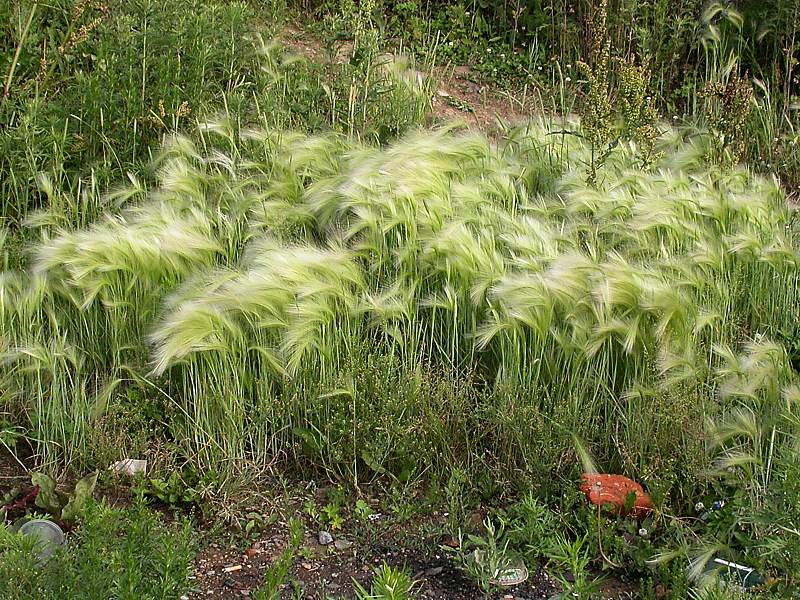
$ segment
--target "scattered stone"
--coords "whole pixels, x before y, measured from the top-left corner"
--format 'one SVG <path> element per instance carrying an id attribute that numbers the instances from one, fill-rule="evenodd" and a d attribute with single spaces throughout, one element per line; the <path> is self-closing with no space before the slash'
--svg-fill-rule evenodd
<path id="1" fill-rule="evenodd" d="M 318 535 L 318 540 L 320 545 L 326 546 L 330 544 L 334 541 L 332 536 L 329 532 L 325 531 L 320 531 Z"/>
<path id="2" fill-rule="evenodd" d="M 255 548 L 249 548 L 245 550 L 245 555 L 247 558 L 251 558 L 255 556 L 258 552 L 259 551 Z"/>
<path id="3" fill-rule="evenodd" d="M 442 540 L 442 544 L 449 547 L 454 548 L 459 548 L 459 541 L 452 535 L 445 535 Z"/>
<path id="4" fill-rule="evenodd" d="M 483 521 L 484 521 L 484 515 L 479 511 L 474 511 L 470 516 L 470 525 L 472 528 L 482 532 L 485 529 Z"/>
<path id="5" fill-rule="evenodd" d="M 437 576 L 443 572 L 443 567 L 435 567 L 422 570 L 414 574 L 413 579 L 415 580 L 419 580 Z"/>
<path id="6" fill-rule="evenodd" d="M 353 542 L 345 539 L 337 539 L 334 543 L 335 548 L 340 551 L 345 550 L 353 546 Z"/>

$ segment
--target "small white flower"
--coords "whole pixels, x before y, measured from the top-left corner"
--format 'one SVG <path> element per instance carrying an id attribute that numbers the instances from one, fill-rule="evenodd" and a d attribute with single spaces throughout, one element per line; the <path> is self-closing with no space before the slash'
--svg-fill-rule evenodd
<path id="1" fill-rule="evenodd" d="M 500 56 L 500 58 L 505 58 L 505 53 L 501 53 Z"/>
<path id="2" fill-rule="evenodd" d="M 569 83 L 570 81 L 571 83 L 571 79 L 569 76 L 565 78 L 565 82 Z"/>
<path id="3" fill-rule="evenodd" d="M 643 538 L 645 538 L 647 537 L 649 533 L 647 529 L 645 528 L 640 528 L 638 531 L 639 536 Z"/>
<path id="4" fill-rule="evenodd" d="M 492 52 L 492 50 L 490 46 L 488 49 L 487 47 L 487 53 L 491 54 Z"/>
<path id="5" fill-rule="evenodd" d="M 672 119 L 676 121 L 680 118 L 676 115 L 675 115 L 671 118 L 674 118 Z"/>
<path id="6" fill-rule="evenodd" d="M 566 67 L 567 69 L 571 69 L 572 67 L 572 65 L 571 64 L 567 64 Z"/>
<path id="7" fill-rule="evenodd" d="M 697 502 L 694 507 L 695 512 L 699 513 L 705 509 L 705 506 L 703 502 Z"/>
<path id="8" fill-rule="evenodd" d="M 542 66 L 538 66 L 538 70 L 541 71 L 543 70 L 543 67 Z"/>

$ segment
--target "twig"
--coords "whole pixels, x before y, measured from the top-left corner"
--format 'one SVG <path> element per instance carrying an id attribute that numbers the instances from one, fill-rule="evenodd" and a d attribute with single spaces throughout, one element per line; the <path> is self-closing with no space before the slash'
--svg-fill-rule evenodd
<path id="1" fill-rule="evenodd" d="M 9 453 L 14 460 L 24 469 L 27 474 L 28 468 L 18 457 L 4 440 L 0 439 L 0 443 Z"/>
<path id="2" fill-rule="evenodd" d="M 597 519 L 598 525 L 598 545 L 601 556 L 608 564 L 614 568 L 618 569 L 622 568 L 622 565 L 617 564 L 607 557 L 603 550 L 602 546 L 601 523 L 600 516 L 601 518 L 601 507 L 598 503 L 598 515 Z"/>

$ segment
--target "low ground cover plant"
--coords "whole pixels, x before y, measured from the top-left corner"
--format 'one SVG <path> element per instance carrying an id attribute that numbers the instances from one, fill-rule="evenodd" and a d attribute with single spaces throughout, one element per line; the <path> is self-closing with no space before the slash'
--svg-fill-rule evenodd
<path id="1" fill-rule="evenodd" d="M 190 566 L 195 550 L 189 523 L 165 525 L 159 515 L 140 505 L 119 509 L 100 503 L 88 507 L 79 528 L 67 538 L 66 544 L 43 565 L 38 564 L 38 548 L 30 539 L 10 531 L 5 524 L 0 524 L 0 593 L 5 598 L 62 600 L 71 599 L 128 599 L 153 598 L 174 600 L 190 590 Z"/>

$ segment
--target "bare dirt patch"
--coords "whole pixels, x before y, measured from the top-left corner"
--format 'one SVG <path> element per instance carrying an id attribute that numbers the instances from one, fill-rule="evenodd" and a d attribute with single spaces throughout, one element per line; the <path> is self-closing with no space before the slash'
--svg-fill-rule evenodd
<path id="1" fill-rule="evenodd" d="M 0 446 L 0 498 L 7 492 L 17 487 L 24 485 L 30 485 L 30 479 L 27 468 L 18 460 L 8 452 L 6 448 Z"/>
<path id="2" fill-rule="evenodd" d="M 530 108 L 514 94 L 483 83 L 471 67 L 467 65 L 445 67 L 436 67 L 430 72 L 419 71 L 418 74 L 431 84 L 432 93 L 431 104 L 432 110 L 428 117 L 430 125 L 459 121 L 464 123 L 466 127 L 492 135 L 498 130 L 498 123 L 514 124 L 527 120 L 531 113 Z M 292 53 L 318 63 L 332 62 L 339 63 L 347 61 L 352 50 L 352 43 L 347 41 L 339 42 L 332 51 L 328 51 L 317 37 L 293 24 L 289 24 L 277 35 L 277 40 Z"/>
<path id="3" fill-rule="evenodd" d="M 373 569 L 385 563 L 408 570 L 415 582 L 415 597 L 436 600 L 470 600 L 483 597 L 481 590 L 454 567 L 435 540 L 426 540 L 409 546 L 408 532 L 397 525 L 379 526 L 366 536 L 335 536 L 337 542 L 346 541 L 348 546 L 339 550 L 334 544 L 321 546 L 312 532 L 307 535 L 300 555 L 294 558 L 283 592 L 283 598 L 300 597 L 310 599 L 355 598 L 354 580 L 369 590 Z M 263 579 L 265 571 L 282 553 L 288 539 L 279 527 L 272 527 L 243 552 L 237 549 L 225 549 L 218 543 L 211 544 L 196 560 L 197 591 L 189 596 L 195 599 L 208 598 L 216 600 L 250 596 Z M 557 589 L 544 571 L 533 565 L 527 582 L 494 594 L 489 598 L 527 600 L 550 598 Z"/>

